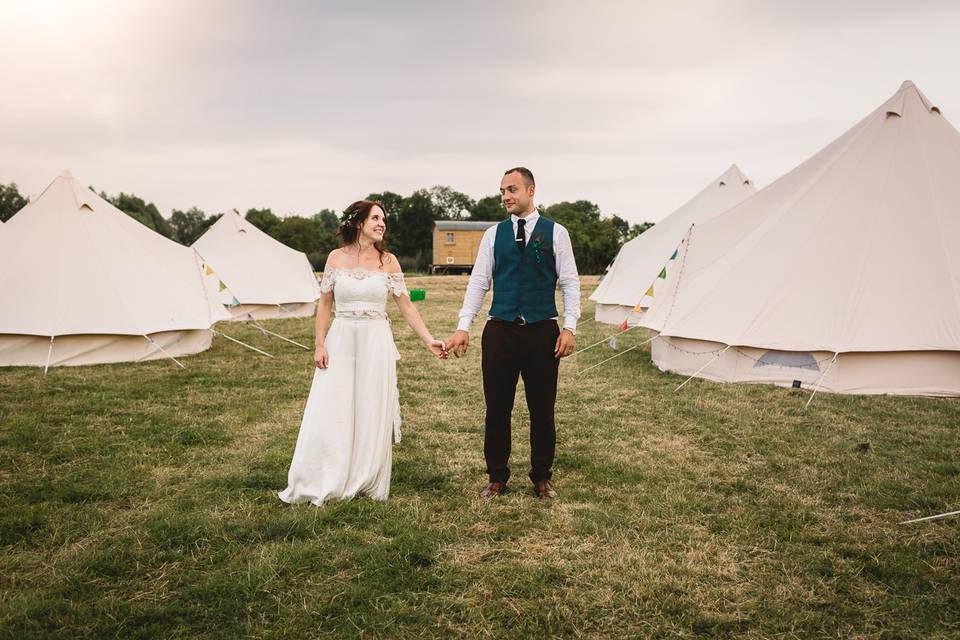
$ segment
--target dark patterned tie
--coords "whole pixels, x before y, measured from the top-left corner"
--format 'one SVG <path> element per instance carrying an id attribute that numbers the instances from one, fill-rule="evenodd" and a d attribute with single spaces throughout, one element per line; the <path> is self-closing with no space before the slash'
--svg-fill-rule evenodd
<path id="1" fill-rule="evenodd" d="M 517 223 L 517 233 L 516 240 L 518 249 L 522 251 L 525 249 L 525 237 L 524 228 L 526 221 L 524 218 L 518 218 Z"/>

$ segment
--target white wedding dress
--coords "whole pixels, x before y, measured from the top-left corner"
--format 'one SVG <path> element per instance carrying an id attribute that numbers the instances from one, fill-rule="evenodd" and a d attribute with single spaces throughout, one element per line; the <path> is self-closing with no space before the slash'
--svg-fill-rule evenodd
<path id="1" fill-rule="evenodd" d="M 283 502 L 321 504 L 328 500 L 349 498 L 364 493 L 377 500 L 386 500 L 389 495 L 392 460 L 391 432 L 400 443 L 400 411 L 395 361 L 399 358 L 385 309 L 388 295 L 409 295 L 401 275 L 358 269 L 327 269 L 321 281 L 321 292 L 334 291 L 335 316 L 325 340 L 329 361 L 327 370 L 316 368 L 289 471 L 287 488 L 278 494 Z"/>

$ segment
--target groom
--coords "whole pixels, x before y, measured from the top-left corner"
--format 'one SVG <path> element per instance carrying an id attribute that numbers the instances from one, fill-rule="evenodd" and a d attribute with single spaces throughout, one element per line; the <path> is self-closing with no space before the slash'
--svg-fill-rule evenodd
<path id="1" fill-rule="evenodd" d="M 527 168 L 517 167 L 505 172 L 500 185 L 501 202 L 511 216 L 487 230 L 482 238 L 459 316 L 458 328 L 445 344 L 458 358 L 467 352 L 471 322 L 480 310 L 492 278 L 494 294 L 489 316 L 482 335 L 482 373 L 486 409 L 484 451 L 489 483 L 480 495 L 488 499 L 503 494 L 510 475 L 508 464 L 511 446 L 511 418 L 518 377 L 523 377 L 530 416 L 531 470 L 529 476 L 540 499 L 557 497 L 551 481 L 556 437 L 554 413 L 557 390 L 559 359 L 573 352 L 577 320 L 580 315 L 579 279 L 568 231 L 563 226 L 539 215 L 534 204 L 535 180 Z M 563 296 L 563 331 L 558 327 L 555 294 L 558 282 Z"/>

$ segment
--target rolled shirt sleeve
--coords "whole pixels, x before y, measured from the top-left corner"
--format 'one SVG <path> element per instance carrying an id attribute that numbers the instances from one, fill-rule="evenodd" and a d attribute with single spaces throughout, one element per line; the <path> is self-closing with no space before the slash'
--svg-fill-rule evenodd
<path id="1" fill-rule="evenodd" d="M 554 224 L 554 246 L 555 260 L 558 276 L 558 284 L 561 291 L 563 302 L 563 328 L 568 329 L 575 334 L 578 320 L 581 314 L 580 303 L 580 282 L 571 241 L 568 230 L 559 224 Z"/>
<path id="2" fill-rule="evenodd" d="M 459 314 L 458 330 L 469 332 L 470 326 L 482 307 L 486 293 L 491 288 L 493 263 L 493 242 L 496 229 L 496 224 L 487 229 L 481 240 L 476 259 L 469 278 L 463 305 Z"/>

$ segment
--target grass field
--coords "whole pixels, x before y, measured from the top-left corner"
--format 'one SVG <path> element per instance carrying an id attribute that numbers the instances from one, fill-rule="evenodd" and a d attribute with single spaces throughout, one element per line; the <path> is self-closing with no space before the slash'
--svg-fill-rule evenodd
<path id="1" fill-rule="evenodd" d="M 223 330 L 277 355 L 263 358 L 219 338 L 210 351 L 185 359 L 186 371 L 167 361 L 50 370 L 0 369 L 0 638 L 266 638 L 351 637 L 443 638 L 640 637 L 917 638 L 960 637 L 960 518 L 903 526 L 898 521 L 960 508 L 960 400 L 818 395 L 806 411 L 807 392 L 694 381 L 675 394 L 680 377 L 660 372 L 649 362 L 648 348 L 635 350 L 581 376 L 577 373 L 613 353 L 604 345 L 562 364 L 558 414 L 557 501 L 541 503 L 528 492 L 526 411 L 520 395 L 515 413 L 512 492 L 494 502 L 483 501 L 483 401 L 480 381 L 479 328 L 467 358 L 439 363 L 424 350 L 393 307 L 405 440 L 395 447 L 391 500 L 382 503 L 363 498 L 321 507 L 284 505 L 274 494 L 283 487 L 312 373 L 311 354 L 237 324 Z M 466 277 L 416 277 L 408 283 L 429 291 L 419 307 L 435 335 L 446 337 L 454 327 Z M 594 322 L 587 297 L 597 279 L 585 278 L 581 347 L 612 331 Z M 270 329 L 312 345 L 312 321 L 307 319 L 267 322 Z M 621 339 L 621 348 L 644 340 L 633 332 Z"/>

